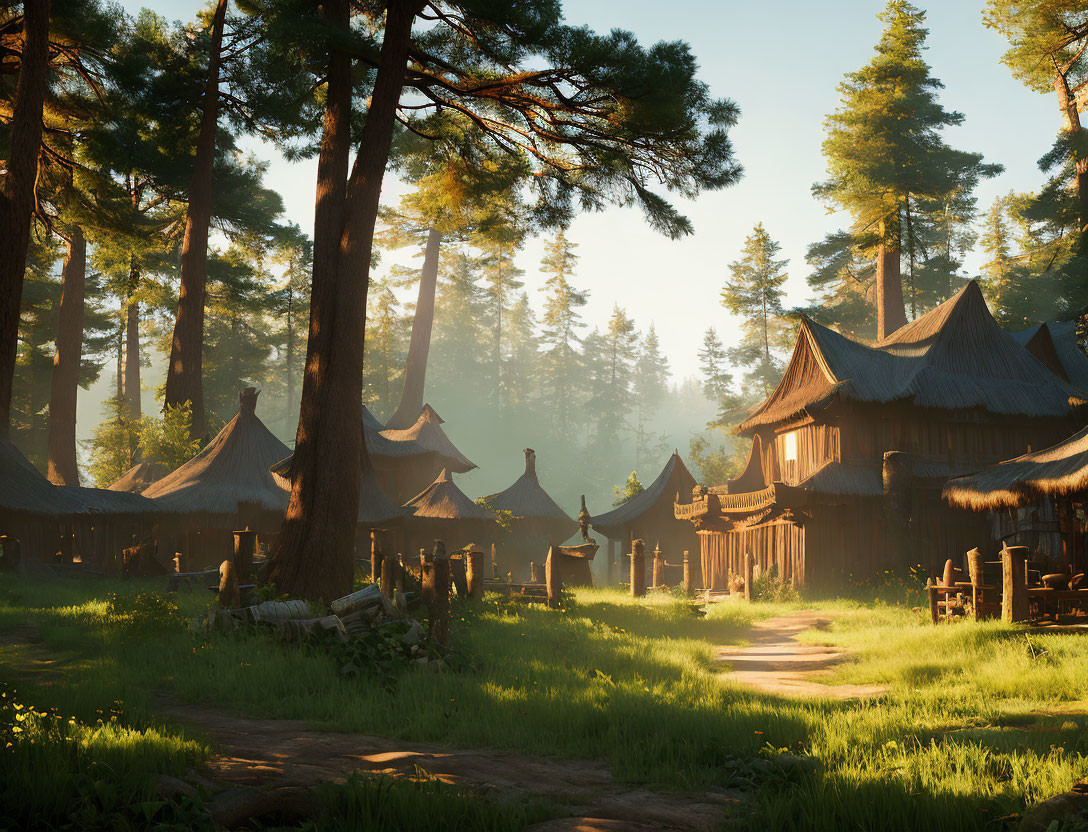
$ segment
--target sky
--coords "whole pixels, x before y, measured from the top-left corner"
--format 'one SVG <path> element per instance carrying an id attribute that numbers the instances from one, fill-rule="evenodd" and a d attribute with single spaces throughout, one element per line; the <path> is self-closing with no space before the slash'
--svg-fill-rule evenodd
<path id="1" fill-rule="evenodd" d="M 808 301 L 806 247 L 849 221 L 811 197 L 810 186 L 824 177 L 823 121 L 839 104 L 838 83 L 869 60 L 882 27 L 877 19 L 884 0 L 780 0 L 776 2 L 711 0 L 565 0 L 566 21 L 600 30 L 629 29 L 643 42 L 687 40 L 699 62 L 699 75 L 715 96 L 735 100 L 742 114 L 731 135 L 744 175 L 738 185 L 679 203 L 694 223 L 694 234 L 674 242 L 647 228 L 638 210 L 614 208 L 577 218 L 567 236 L 579 246 L 578 282 L 591 293 L 584 315 L 588 328 L 605 326 L 615 304 L 625 308 L 643 332 L 653 322 L 676 378 L 697 374 L 697 353 L 706 327 L 714 326 L 727 344 L 736 339 L 738 322 L 720 307 L 719 294 L 729 267 L 755 224 L 762 221 L 788 260 L 787 304 L 800 305 Z M 978 187 L 979 206 L 984 209 L 1001 193 L 1036 188 L 1044 180 L 1035 162 L 1049 147 L 1060 125 L 1055 98 L 1027 90 L 999 61 L 1007 45 L 999 33 L 983 27 L 980 0 L 942 0 L 916 4 L 928 12 L 928 61 L 945 86 L 940 97 L 946 108 L 965 113 L 964 125 L 946 131 L 947 140 L 956 148 L 983 153 L 986 161 L 1004 164 L 1006 173 Z M 284 198 L 287 219 L 312 230 L 315 162 L 287 163 L 269 147 L 251 146 L 271 164 L 267 180 Z M 172 20 L 191 20 L 202 3 L 192 0 L 124 0 L 130 12 L 146 6 Z M 538 267 L 543 241 L 531 240 L 519 259 L 532 302 L 539 311 L 543 301 Z M 382 199 L 393 202 L 405 187 L 387 177 Z M 977 255 L 967 259 L 968 272 L 975 273 L 981 261 Z"/>

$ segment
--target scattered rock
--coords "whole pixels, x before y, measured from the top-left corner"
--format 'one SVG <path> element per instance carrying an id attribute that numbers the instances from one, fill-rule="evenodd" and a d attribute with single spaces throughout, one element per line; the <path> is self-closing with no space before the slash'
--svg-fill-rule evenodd
<path id="1" fill-rule="evenodd" d="M 155 779 L 155 794 L 163 800 L 172 800 L 183 796 L 195 799 L 198 791 L 190 784 L 180 779 L 168 775 L 160 774 Z"/>
<path id="2" fill-rule="evenodd" d="M 1074 784 L 1070 790 L 1036 805 L 1026 812 L 1017 827 L 1017 832 L 1045 832 L 1052 827 L 1061 828 L 1062 821 L 1078 815 L 1088 815 L 1088 779 Z"/>

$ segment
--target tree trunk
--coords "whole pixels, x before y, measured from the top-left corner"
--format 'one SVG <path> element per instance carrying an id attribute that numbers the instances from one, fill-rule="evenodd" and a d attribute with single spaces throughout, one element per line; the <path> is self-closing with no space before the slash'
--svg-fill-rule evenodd
<path id="1" fill-rule="evenodd" d="M 295 386 L 294 359 L 296 334 L 295 329 L 294 300 L 294 291 L 288 286 L 286 349 L 286 389 L 287 411 L 289 417 L 294 413 L 295 405 Z"/>
<path id="2" fill-rule="evenodd" d="M 66 257 L 62 272 L 62 284 L 49 410 L 48 459 L 48 479 L 55 485 L 79 486 L 76 452 L 76 409 L 81 357 L 83 329 L 86 263 L 86 243 L 81 227 L 71 227 Z"/>
<path id="3" fill-rule="evenodd" d="M 897 217 L 893 220 L 882 220 L 880 225 L 881 243 L 878 254 L 876 284 L 877 318 L 877 340 L 882 340 L 906 324 L 906 320 L 903 299 L 900 265 L 899 223 Z"/>
<path id="4" fill-rule="evenodd" d="M 128 403 L 128 415 L 131 420 L 137 420 L 142 416 L 141 394 L 140 342 L 139 337 L 139 301 L 130 300 L 126 312 L 125 357 L 124 384 L 124 393 Z"/>
<path id="5" fill-rule="evenodd" d="M 213 19 L 207 81 L 204 94 L 202 118 L 188 200 L 185 229 L 181 252 L 181 283 L 178 310 L 174 328 L 165 391 L 164 406 L 180 406 L 188 402 L 192 409 L 191 436 L 201 439 L 206 438 L 207 428 L 202 389 L 202 346 L 207 270 L 208 239 L 211 213 L 213 170 L 219 107 L 219 80 L 224 23 L 228 0 L 219 0 Z"/>
<path id="6" fill-rule="evenodd" d="M 394 0 L 389 4 L 378 72 L 351 179 L 345 187 L 342 174 L 347 161 L 351 88 L 350 59 L 340 52 L 331 52 L 325 125 L 319 164 L 315 221 L 313 291 L 308 354 L 294 458 L 292 495 L 268 577 L 282 591 L 317 600 L 332 600 L 349 590 L 353 572 L 353 539 L 357 513 L 360 468 L 366 453 L 360 426 L 366 297 L 373 238 L 381 185 L 392 139 L 395 113 L 403 82 L 413 20 L 422 3 Z M 327 4 L 326 13 L 346 30 L 348 23 L 347 0 Z"/>
<path id="7" fill-rule="evenodd" d="M 412 426 L 417 420 L 423 407 L 426 372 L 433 321 L 440 250 L 442 238 L 442 233 L 431 227 L 428 233 L 417 301 L 400 402 L 396 411 L 386 424 L 389 428 L 404 429 Z"/>
<path id="8" fill-rule="evenodd" d="M 1088 254 L 1088 159 L 1079 155 L 1074 155 L 1075 173 L 1075 186 L 1077 198 L 1078 232 L 1076 251 L 1081 254 Z M 1075 138 L 1082 129 L 1079 110 L 1068 86 L 1067 77 L 1060 72 L 1055 77 L 1054 84 L 1059 100 L 1059 106 L 1062 112 L 1066 129 Z"/>
<path id="9" fill-rule="evenodd" d="M 49 0 L 24 3 L 24 44 L 9 130 L 10 149 L 5 174 L 0 180 L 0 236 L 4 241 L 0 248 L 0 436 L 6 436 L 10 425 L 10 411 L 16 359 L 21 300 L 31 225 L 35 210 L 35 194 L 43 126 L 42 115 L 48 76 L 48 42 L 50 11 Z"/>

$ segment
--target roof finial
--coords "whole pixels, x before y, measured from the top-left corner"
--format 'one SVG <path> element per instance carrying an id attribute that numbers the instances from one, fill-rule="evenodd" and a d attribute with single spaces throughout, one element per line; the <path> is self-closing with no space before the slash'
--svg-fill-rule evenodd
<path id="1" fill-rule="evenodd" d="M 255 410 L 256 401 L 260 391 L 253 387 L 248 387 L 239 392 L 240 411 L 254 414 Z"/>
<path id="2" fill-rule="evenodd" d="M 525 459 L 525 474 L 535 477 L 536 476 L 535 455 L 535 451 L 530 448 L 524 449 Z"/>

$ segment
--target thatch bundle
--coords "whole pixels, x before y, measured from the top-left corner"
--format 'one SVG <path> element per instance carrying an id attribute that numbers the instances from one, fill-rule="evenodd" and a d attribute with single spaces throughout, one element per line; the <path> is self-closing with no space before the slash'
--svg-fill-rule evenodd
<path id="1" fill-rule="evenodd" d="M 1088 427 L 1067 439 L 1051 447 L 993 465 L 975 474 L 950 480 L 943 489 L 943 497 L 954 506 L 980 511 L 1019 507 L 1039 502 L 1041 497 L 1059 497 L 1088 491 Z"/>

